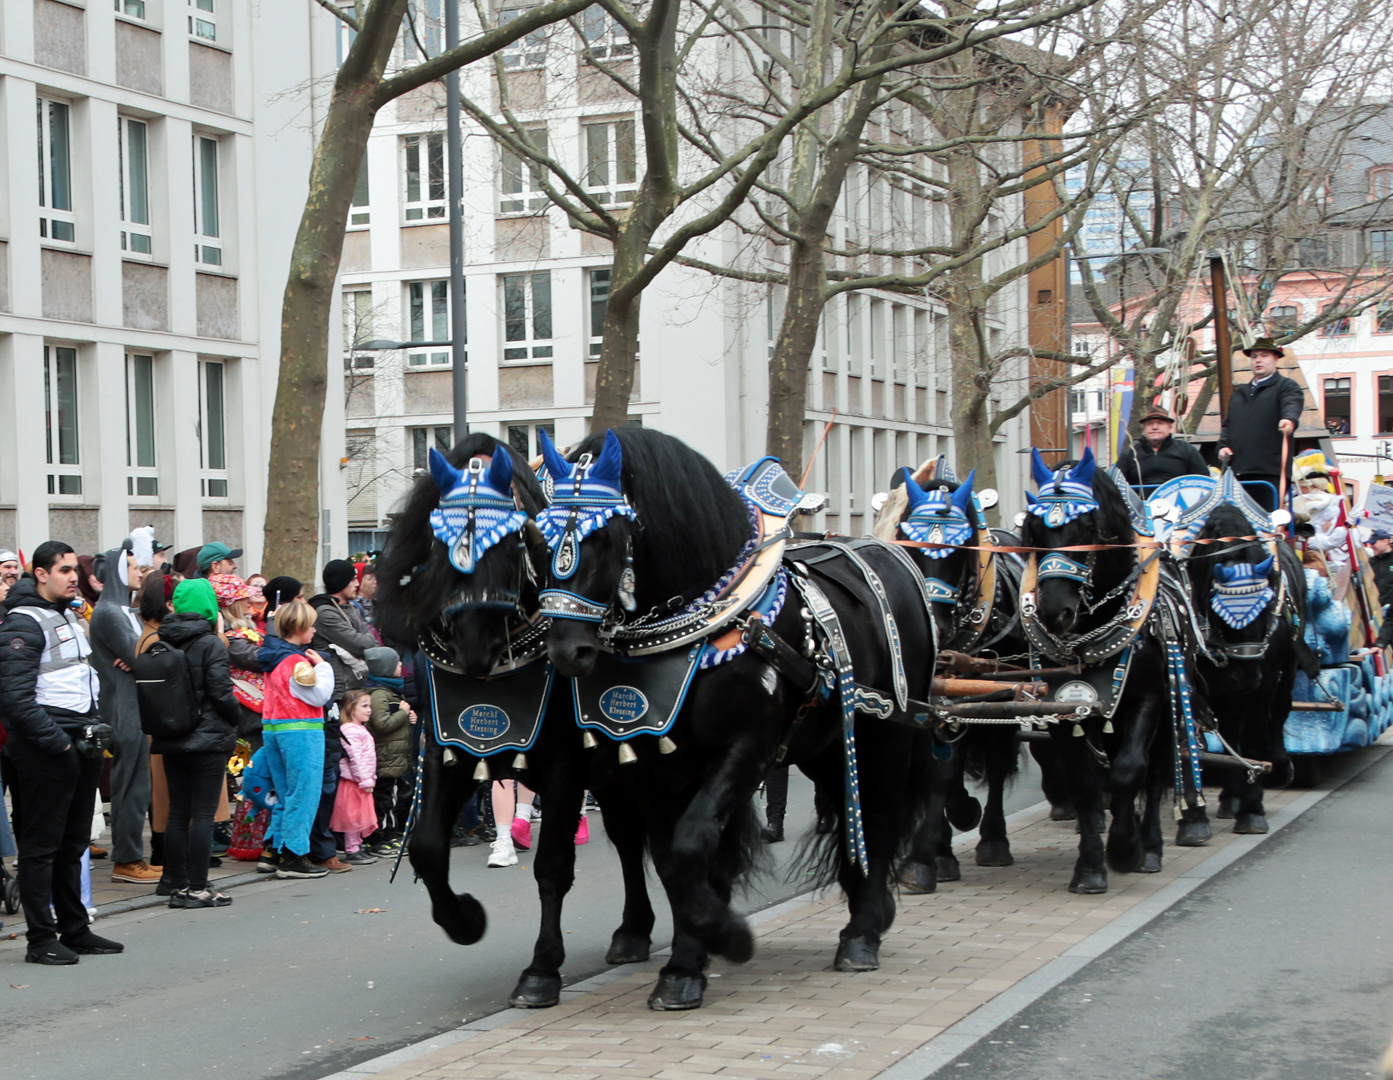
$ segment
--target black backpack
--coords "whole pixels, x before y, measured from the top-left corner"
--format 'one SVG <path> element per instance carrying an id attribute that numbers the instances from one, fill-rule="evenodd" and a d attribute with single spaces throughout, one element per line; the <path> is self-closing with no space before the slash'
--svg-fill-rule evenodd
<path id="1" fill-rule="evenodd" d="M 180 738 L 193 732 L 198 725 L 200 712 L 193 686 L 187 657 L 180 649 L 157 638 L 145 651 L 136 657 L 133 670 L 137 690 L 142 732 L 157 739 Z"/>

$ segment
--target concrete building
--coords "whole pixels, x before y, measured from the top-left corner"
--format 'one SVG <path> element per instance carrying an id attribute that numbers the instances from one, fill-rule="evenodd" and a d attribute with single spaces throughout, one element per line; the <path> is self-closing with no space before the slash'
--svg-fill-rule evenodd
<path id="1" fill-rule="evenodd" d="M 375 339 L 426 343 L 450 338 L 443 94 L 428 87 L 384 108 L 370 138 L 359 197 L 348 227 L 342 271 L 346 356 L 344 392 L 351 543 L 356 552 L 381 546 L 386 517 L 425 462 L 428 448 L 451 438 L 451 355 L 447 345 L 369 352 L 352 346 Z M 609 242 L 573 229 L 514 156 L 500 152 L 481 127 L 465 121 L 463 178 L 470 427 L 499 437 L 531 457 L 544 427 L 564 446 L 586 432 L 610 276 Z M 942 303 L 926 297 L 868 291 L 838 297 L 828 308 L 811 378 L 805 445 L 809 456 L 831 424 L 806 486 L 832 496 L 821 526 L 856 533 L 870 530 L 870 497 L 885 488 L 894 469 L 952 449 L 946 316 Z M 782 310 L 781 290 L 672 265 L 644 292 L 639 369 L 630 417 L 680 437 L 726 470 L 763 455 L 767 410 L 766 365 Z M 525 39 L 503 56 L 512 108 L 550 153 L 610 206 L 628 202 L 641 176 L 641 134 L 636 101 L 592 66 L 596 59 L 631 65 L 627 36 L 596 8 L 584 23 L 585 41 L 568 25 Z M 928 236 L 937 215 L 931 204 L 858 167 L 848 181 L 832 233 L 841 244 L 889 234 Z M 760 269 L 778 265 L 778 250 L 730 225 L 689 246 L 688 254 L 712 264 Z M 1023 460 L 1015 451 L 1028 443 L 1028 412 L 1006 424 L 995 446 L 1004 507 L 1023 505 Z M 993 351 L 1026 342 L 1026 282 L 994 298 L 986 326 Z M 498 109 L 498 89 L 489 65 L 479 64 L 461 74 L 463 94 Z M 1008 368 L 1000 383 L 1000 401 L 1010 403 L 1026 386 L 1025 363 Z M 742 54 L 713 40 L 711 62 L 738 79 Z M 1023 240 L 989 257 L 993 266 L 1026 260 Z M 1024 212 L 1017 200 L 988 227 L 1011 228 Z M 891 117 L 877 118 L 885 138 L 897 139 Z"/>
<path id="2" fill-rule="evenodd" d="M 4 0 L 0 5 L 0 302 L 0 544 L 32 549 L 48 537 L 67 539 L 81 554 L 117 543 L 132 527 L 150 523 L 175 550 L 215 539 L 246 550 L 241 567 L 276 572 L 274 554 L 261 552 L 270 417 L 275 394 L 282 290 L 312 158 L 314 133 L 335 64 L 335 30 L 329 14 L 309 0 L 282 0 L 272 12 L 244 0 Z M 330 529 L 342 528 L 341 422 L 326 424 L 324 504 Z"/>

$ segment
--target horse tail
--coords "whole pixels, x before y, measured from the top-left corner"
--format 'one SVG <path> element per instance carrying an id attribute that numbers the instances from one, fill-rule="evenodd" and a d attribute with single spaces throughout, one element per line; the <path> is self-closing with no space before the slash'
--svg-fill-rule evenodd
<path id="1" fill-rule="evenodd" d="M 713 872 L 717 879 L 743 886 L 757 873 L 767 869 L 771 858 L 761 835 L 762 823 L 755 806 L 755 801 L 752 797 L 734 811 L 722 832 L 713 863 Z"/>

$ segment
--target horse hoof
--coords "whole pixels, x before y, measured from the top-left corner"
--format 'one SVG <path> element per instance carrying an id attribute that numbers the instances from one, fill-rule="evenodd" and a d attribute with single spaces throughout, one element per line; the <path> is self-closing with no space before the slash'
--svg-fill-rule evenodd
<path id="1" fill-rule="evenodd" d="M 1187 847 L 1204 846 L 1212 837 L 1212 831 L 1208 821 L 1183 821 L 1178 824 L 1176 842 L 1177 846 Z"/>
<path id="2" fill-rule="evenodd" d="M 1049 820 L 1054 821 L 1073 821 L 1077 819 L 1077 814 L 1072 806 L 1064 804 L 1051 804 L 1049 815 Z"/>
<path id="3" fill-rule="evenodd" d="M 469 893 L 455 894 L 455 904 L 453 910 L 436 909 L 433 913 L 434 921 L 444 929 L 447 935 L 455 944 L 466 946 L 475 944 L 483 937 L 487 924 L 487 918 L 482 904 Z"/>
<path id="4" fill-rule="evenodd" d="M 613 965 L 644 962 L 649 959 L 651 941 L 648 937 L 617 930 L 614 934 L 606 958 L 606 962 Z"/>
<path id="5" fill-rule="evenodd" d="M 977 865 L 987 867 L 1001 867 L 1013 865 L 1014 860 L 1010 850 L 1009 842 L 1004 840 L 983 840 L 976 846 L 975 861 Z"/>
<path id="6" fill-rule="evenodd" d="M 879 969 L 878 944 L 861 937 L 842 939 L 838 947 L 834 961 L 834 970 L 841 972 L 861 972 Z"/>
<path id="7" fill-rule="evenodd" d="M 1158 873 L 1162 868 L 1162 856 L 1161 852 L 1155 851 L 1145 851 L 1140 865 L 1137 872 L 1144 873 Z"/>
<path id="8" fill-rule="evenodd" d="M 724 957 L 734 963 L 742 964 L 749 961 L 754 953 L 754 938 L 748 924 L 742 917 L 731 912 L 726 920 L 723 932 L 709 946 L 711 952 Z"/>
<path id="9" fill-rule="evenodd" d="M 949 800 L 945 808 L 950 824 L 959 831 L 967 831 L 977 827 L 982 817 L 982 808 L 979 800 L 964 793 L 958 797 Z"/>
<path id="10" fill-rule="evenodd" d="M 899 883 L 906 892 L 919 895 L 930 894 L 936 892 L 937 878 L 934 869 L 923 862 L 911 861 L 903 865 L 898 876 Z"/>
<path id="11" fill-rule="evenodd" d="M 1215 814 L 1215 818 L 1221 820 L 1233 819 L 1236 815 L 1238 811 L 1238 799 L 1229 797 L 1221 797 Z"/>
<path id="12" fill-rule="evenodd" d="M 548 1008 L 558 1004 L 561 987 L 561 980 L 559 976 L 549 976 L 524 973 L 508 1000 L 510 1005 L 517 1008 Z"/>
<path id="13" fill-rule="evenodd" d="M 1233 832 L 1240 834 L 1266 834 L 1269 830 L 1268 822 L 1264 815 L 1252 813 L 1239 813 L 1236 817 Z"/>
<path id="14" fill-rule="evenodd" d="M 939 856 L 935 857 L 936 877 L 938 882 L 953 882 L 961 880 L 961 871 L 958 859 L 952 856 Z"/>
<path id="15" fill-rule="evenodd" d="M 1067 890 L 1072 893 L 1089 895 L 1106 893 L 1108 888 L 1106 873 L 1097 871 L 1076 871 Z"/>
<path id="16" fill-rule="evenodd" d="M 1134 843 L 1126 847 L 1109 845 L 1106 854 L 1108 866 L 1119 873 L 1133 873 L 1138 871 L 1143 861 L 1142 850 Z"/>
<path id="17" fill-rule="evenodd" d="M 707 981 L 704 975 L 661 975 L 656 988 L 650 995 L 647 1002 L 650 1009 L 656 1011 L 684 1011 L 699 1008 L 702 1004 Z"/>

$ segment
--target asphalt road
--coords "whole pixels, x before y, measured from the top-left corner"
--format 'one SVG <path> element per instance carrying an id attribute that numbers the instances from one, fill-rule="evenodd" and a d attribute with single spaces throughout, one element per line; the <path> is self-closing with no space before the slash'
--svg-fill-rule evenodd
<path id="1" fill-rule="evenodd" d="M 1393 829 L 1390 825 L 1393 754 L 1362 772 L 1237 863 L 1216 875 L 1146 927 L 1053 989 L 969 1051 L 933 1074 L 1013 1080 L 1199 1080 L 1340 1080 L 1381 1076 L 1375 1067 L 1393 1033 L 1393 935 L 1389 899 L 1393 892 Z"/>
<path id="2" fill-rule="evenodd" d="M 193 1077 L 318 1078 L 505 1008 L 508 995 L 531 954 L 539 908 L 526 852 L 514 869 L 487 870 L 487 846 L 482 846 L 454 851 L 452 881 L 480 898 L 491 920 L 485 940 L 470 948 L 454 947 L 430 920 L 426 891 L 410 881 L 409 864 L 391 885 L 386 862 L 314 881 L 267 881 L 236 888 L 229 909 L 186 911 L 155 908 L 102 918 L 97 930 L 126 944 L 123 956 L 86 958 L 74 968 L 46 968 L 22 963 L 24 941 L 0 941 L 0 1077 L 4 1080 L 189 1080 Z M 568 899 L 565 920 L 568 954 L 564 975 L 571 983 L 605 969 L 604 953 L 619 918 L 618 863 L 593 814 L 591 843 L 578 851 L 576 884 Z M 795 771 L 790 780 L 789 841 L 771 848 L 779 864 L 740 901 L 745 911 L 757 910 L 806 891 L 805 880 L 786 876 L 796 836 L 813 822 L 811 784 Z M 661 888 L 649 873 L 657 918 L 654 949 L 667 945 L 672 927 Z M 1038 783 L 1027 775 L 1011 793 L 1010 810 L 1039 801 Z"/>

